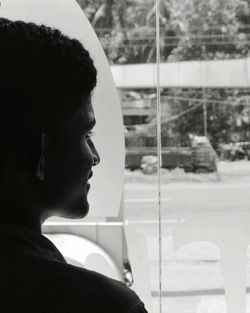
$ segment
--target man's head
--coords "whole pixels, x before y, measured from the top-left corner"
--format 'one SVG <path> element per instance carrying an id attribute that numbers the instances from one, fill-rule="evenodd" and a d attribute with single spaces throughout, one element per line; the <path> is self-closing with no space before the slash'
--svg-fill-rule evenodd
<path id="1" fill-rule="evenodd" d="M 1 164 L 0 180 L 3 187 L 1 197 L 4 204 L 16 210 L 25 210 L 20 213 L 38 216 L 43 219 L 53 214 L 71 217 L 82 217 L 88 212 L 87 194 L 88 188 L 87 181 L 91 173 L 91 167 L 99 162 L 99 157 L 89 136 L 90 131 L 95 121 L 93 109 L 91 103 L 91 93 L 96 84 L 96 70 L 90 57 L 79 41 L 64 36 L 60 31 L 46 27 L 20 21 L 12 22 L 5 19 L 0 19 L 0 103 L 1 111 L 0 124 L 2 151 L 0 158 Z"/>

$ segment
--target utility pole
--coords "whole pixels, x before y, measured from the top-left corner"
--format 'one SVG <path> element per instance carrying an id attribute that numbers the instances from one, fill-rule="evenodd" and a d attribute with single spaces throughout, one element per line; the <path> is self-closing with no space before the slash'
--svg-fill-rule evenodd
<path id="1" fill-rule="evenodd" d="M 112 10 L 114 2 L 114 0 L 106 0 L 106 4 L 105 2 L 106 8 L 105 13 L 106 21 L 105 26 L 106 28 L 111 30 L 113 25 L 113 17 Z"/>
<path id="2" fill-rule="evenodd" d="M 207 97 L 206 93 L 206 89 L 204 86 L 203 91 L 203 124 L 204 136 L 208 137 L 207 136 L 207 104 L 206 97 Z"/>

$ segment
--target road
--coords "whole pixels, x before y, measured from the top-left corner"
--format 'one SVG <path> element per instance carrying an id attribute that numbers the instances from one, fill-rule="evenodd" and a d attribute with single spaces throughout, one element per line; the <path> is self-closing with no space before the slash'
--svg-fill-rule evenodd
<path id="1" fill-rule="evenodd" d="M 213 213 L 250 212 L 250 162 L 238 164 L 236 163 L 222 164 L 221 179 L 214 178 L 213 176 L 205 177 L 190 174 L 182 176 L 177 173 L 178 182 L 175 181 L 174 173 L 170 173 L 172 181 L 168 182 L 164 181 L 161 187 L 162 213 L 162 270 L 163 312 L 179 313 L 200 312 L 205 312 L 208 307 L 216 307 L 216 312 L 225 313 L 224 283 L 219 252 L 218 248 L 210 243 L 198 242 L 179 251 L 174 251 L 172 236 L 177 220 L 184 218 L 190 213 L 200 214 L 209 212 Z M 158 225 L 158 190 L 156 182 L 153 177 L 145 177 L 139 174 L 138 180 L 134 175 L 132 181 L 126 180 L 124 192 L 124 213 L 126 221 L 140 233 L 145 235 L 150 266 L 150 273 L 151 289 L 153 293 L 153 302 L 154 312 L 158 312 L 158 304 L 159 250 Z M 248 261 L 247 281 L 250 281 L 250 262 Z M 248 249 L 248 259 L 250 256 L 250 249 Z M 138 173 L 129 173 L 130 176 Z"/>
<path id="2" fill-rule="evenodd" d="M 202 312 L 225 312 L 224 281 L 221 268 L 220 253 L 217 247 L 210 243 L 198 242 L 179 251 L 174 251 L 172 236 L 177 220 L 184 218 L 190 213 L 201 214 L 205 212 L 217 213 L 250 212 L 250 162 L 222 164 L 221 179 L 217 179 L 212 176 L 208 178 L 190 174 L 178 177 L 178 182 L 175 181 L 174 173 L 170 178 L 175 182 L 163 183 L 161 187 L 162 213 L 162 266 L 163 312 L 179 313 Z M 141 176 L 137 178 L 133 176 L 131 181 L 126 180 L 124 192 L 124 213 L 126 221 L 146 237 L 150 267 L 150 273 L 151 289 L 153 293 L 153 302 L 154 312 L 158 312 L 158 297 L 159 257 L 158 218 L 158 190 L 156 182 L 153 178 Z M 247 280 L 250 281 L 250 262 L 248 261 Z M 248 259 L 250 258 L 250 249 L 248 249 Z M 211 307 L 216 310 L 207 311 Z M 130 172 L 129 175 L 139 175 Z"/>
<path id="3" fill-rule="evenodd" d="M 203 243 L 199 243 L 192 249 L 186 250 L 184 259 L 182 254 L 176 255 L 173 249 L 172 235 L 176 225 L 177 219 L 181 219 L 193 213 L 200 214 L 209 212 L 214 213 L 241 213 L 250 212 L 250 183 L 246 182 L 234 183 L 236 182 L 198 183 L 181 183 L 166 184 L 162 185 L 161 191 L 162 207 L 163 262 L 169 262 L 164 268 L 164 272 L 167 273 L 168 289 L 178 290 L 181 285 L 177 278 L 179 275 L 176 266 L 173 262 L 178 259 L 179 262 L 194 261 L 193 255 L 197 261 L 207 260 L 219 262 L 220 256 L 218 250 Z M 156 184 L 145 184 L 129 183 L 125 185 L 124 200 L 124 206 L 125 218 L 129 224 L 133 226 L 138 232 L 146 236 L 147 240 L 149 256 L 152 264 L 158 260 L 158 189 Z M 187 289 L 191 289 L 195 286 L 202 289 L 209 285 L 209 281 L 206 277 L 210 277 L 218 283 L 215 284 L 211 283 L 211 286 L 221 287 L 221 274 L 212 274 L 208 275 L 211 268 L 203 268 L 203 280 L 200 275 L 193 275 L 197 277 L 197 281 L 192 283 L 193 286 L 188 286 Z M 194 274 L 197 270 L 197 265 L 193 266 Z M 182 274 L 182 281 L 188 281 Z M 187 268 L 187 264 L 184 264 L 183 269 Z M 192 271 L 192 264 L 188 271 Z M 175 277 L 168 277 L 174 273 Z M 216 273 L 216 270 L 212 269 L 212 272 Z"/>
<path id="4" fill-rule="evenodd" d="M 223 212 L 243 212 L 250 211 L 250 183 L 232 184 L 218 183 L 202 184 L 181 184 L 163 185 L 161 189 L 162 209 L 162 218 L 165 219 L 182 218 L 191 213 L 198 213 L 209 212 L 214 213 Z M 125 215 L 127 220 L 153 220 L 157 218 L 158 214 L 158 189 L 156 185 L 128 184 L 125 185 L 124 200 Z"/>

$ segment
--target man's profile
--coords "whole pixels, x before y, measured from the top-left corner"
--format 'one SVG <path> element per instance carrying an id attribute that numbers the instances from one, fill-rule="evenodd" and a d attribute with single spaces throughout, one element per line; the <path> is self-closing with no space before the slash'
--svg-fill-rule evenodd
<path id="1" fill-rule="evenodd" d="M 100 158 L 90 136 L 95 123 L 95 118 L 91 100 L 91 94 L 96 84 L 96 70 L 91 58 L 80 42 L 63 35 L 59 30 L 20 21 L 13 22 L 0 17 L 0 93 L 1 119 L 0 123 L 2 151 L 0 156 L 1 166 L 0 178 L 1 182 L 0 199 L 1 203 L 0 228 L 0 305 L 2 313 L 54 312 L 67 313 L 82 312 L 91 313 L 112 312 L 119 313 L 146 312 L 140 299 L 122 283 L 108 278 L 100 274 L 69 265 L 51 242 L 41 235 L 41 225 L 49 216 L 60 216 L 72 218 L 83 218 L 89 211 L 87 196 L 90 187 L 89 180 L 93 173 L 91 168 L 99 163 Z"/>

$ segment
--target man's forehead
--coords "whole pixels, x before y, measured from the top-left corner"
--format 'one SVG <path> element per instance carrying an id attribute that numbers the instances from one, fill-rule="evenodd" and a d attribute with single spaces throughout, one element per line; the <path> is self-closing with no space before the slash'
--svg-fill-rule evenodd
<path id="1" fill-rule="evenodd" d="M 81 112 L 81 117 L 83 122 L 85 126 L 85 127 L 89 128 L 93 128 L 96 122 L 95 117 L 94 111 L 93 108 L 91 101 L 91 99 L 90 99 L 82 104 L 80 112 Z"/>

